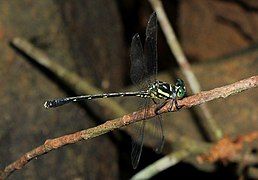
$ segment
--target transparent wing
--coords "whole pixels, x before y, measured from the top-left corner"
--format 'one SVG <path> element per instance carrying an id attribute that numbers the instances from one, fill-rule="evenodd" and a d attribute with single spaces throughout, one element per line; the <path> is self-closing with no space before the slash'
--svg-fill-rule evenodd
<path id="1" fill-rule="evenodd" d="M 155 12 L 150 16 L 147 26 L 146 31 L 146 33 L 145 46 L 144 46 L 146 66 L 147 70 L 147 75 L 152 83 L 156 80 L 157 70 L 158 69 L 157 58 L 157 16 Z M 150 121 L 151 122 L 150 133 L 151 133 L 153 138 L 155 138 L 155 151 L 160 153 L 162 149 L 164 144 L 164 137 L 162 123 L 162 116 L 160 115 L 155 117 L 148 122 L 147 121 L 147 127 Z M 155 104 L 159 103 L 159 100 L 153 100 Z"/>
<path id="2" fill-rule="evenodd" d="M 131 64 L 130 75 L 131 79 L 134 84 L 138 85 L 143 82 L 144 78 L 146 78 L 147 73 L 146 70 L 146 63 L 144 60 L 143 49 L 140 38 L 139 34 L 137 34 L 132 38 L 130 54 Z"/>
<path id="3" fill-rule="evenodd" d="M 145 87 L 152 81 L 153 83 L 156 79 L 157 69 L 157 22 L 156 13 L 153 13 L 150 18 L 146 29 L 145 50 L 146 55 L 144 58 L 143 49 L 139 34 L 136 34 L 132 39 L 130 55 L 131 61 L 131 66 L 130 73 L 132 82 L 140 87 Z M 145 121 L 140 121 L 135 127 L 136 134 L 136 138 L 132 142 L 132 151 L 131 156 L 133 168 L 137 168 L 139 161 L 141 156 L 144 138 Z M 153 135 L 159 139 L 156 147 L 156 151 L 161 151 L 163 146 L 164 142 L 163 130 L 161 122 L 161 116 L 154 119 L 152 124 L 153 124 Z M 150 103 L 150 99 L 145 101 L 145 114 Z"/>
<path id="4" fill-rule="evenodd" d="M 152 121 L 153 126 L 153 130 L 151 132 L 155 141 L 154 147 L 153 147 L 155 152 L 160 153 L 161 153 L 164 145 L 164 136 L 162 122 L 162 117 L 163 116 L 159 115 L 155 117 L 150 120 L 151 123 Z"/>
<path id="5" fill-rule="evenodd" d="M 145 121 L 142 121 L 138 123 L 134 126 L 136 129 L 136 138 L 134 139 L 132 139 L 132 146 L 131 159 L 133 168 L 136 169 L 137 167 L 138 166 L 142 151 L 144 137 Z"/>
<path id="6" fill-rule="evenodd" d="M 157 17 L 155 11 L 150 17 L 150 18 L 147 25 L 146 32 L 145 46 L 144 47 L 146 61 L 147 71 L 147 76 L 153 81 L 157 80 L 156 79 L 158 65 L 157 64 Z"/>
<path id="7" fill-rule="evenodd" d="M 131 76 L 131 79 L 134 84 L 139 84 L 144 81 L 145 78 L 150 84 L 150 82 L 154 82 L 156 79 L 158 65 L 157 64 L 157 19 L 155 11 L 150 17 L 146 28 L 146 34 L 144 50 L 145 52 L 145 57 L 143 53 L 143 48 L 141 42 L 139 34 L 137 34 L 133 37 L 131 45 L 131 50 L 130 54 L 131 58 L 131 68 L 130 72 Z"/>
<path id="8" fill-rule="evenodd" d="M 151 139 L 154 143 L 154 144 L 153 148 L 155 152 L 160 153 L 161 153 L 164 145 L 164 133 L 162 123 L 162 115 L 158 115 L 151 119 L 146 122 L 146 129 L 148 129 L 148 133 L 146 133 L 146 139 Z M 156 99 L 152 99 L 155 104 L 159 104 L 160 102 L 160 100 Z"/>
<path id="9" fill-rule="evenodd" d="M 144 132 L 146 123 L 144 120 L 138 123 L 133 125 L 135 132 L 135 137 L 136 138 L 132 139 L 132 148 L 131 157 L 133 168 L 136 169 L 139 163 L 140 158 L 141 156 L 142 150 L 144 139 Z M 144 117 L 146 117 L 146 114 L 148 110 L 148 106 L 150 103 L 150 99 L 145 99 L 144 104 L 145 111 L 144 112 Z"/>
<path id="10" fill-rule="evenodd" d="M 139 34 L 136 34 L 132 39 L 131 45 L 131 49 L 130 53 L 131 63 L 130 76 L 133 83 L 139 87 L 143 87 L 144 85 L 144 79 L 147 75 L 146 67 L 146 63 L 144 60 L 143 49 L 140 38 Z M 145 120 L 133 125 L 135 132 L 136 136 L 132 141 L 132 146 L 131 159 L 133 168 L 136 169 L 139 163 L 139 161 L 141 156 L 144 138 Z M 147 103 L 147 101 L 145 101 L 144 107 L 146 107 Z"/>
<path id="11" fill-rule="evenodd" d="M 153 148 L 155 152 L 160 153 L 161 153 L 164 145 L 164 137 L 162 123 L 162 116 L 160 115 L 149 120 L 145 121 L 144 120 L 133 125 L 135 134 L 135 138 L 133 139 L 132 140 L 132 148 L 131 157 L 133 168 L 136 169 L 139 163 L 141 155 L 144 142 L 145 136 L 147 136 L 147 139 L 151 139 L 155 142 Z M 146 100 L 145 105 L 146 109 L 145 110 L 145 114 L 147 113 L 149 105 L 150 105 L 150 99 Z M 145 129 L 147 129 L 149 133 L 144 133 Z"/>

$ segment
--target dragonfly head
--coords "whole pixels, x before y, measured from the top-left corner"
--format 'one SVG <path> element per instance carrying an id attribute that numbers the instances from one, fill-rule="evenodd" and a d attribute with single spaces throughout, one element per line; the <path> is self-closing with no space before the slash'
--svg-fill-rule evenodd
<path id="1" fill-rule="evenodd" d="M 183 80 L 179 79 L 176 79 L 175 89 L 176 91 L 176 95 L 178 99 L 182 99 L 185 95 L 186 97 L 186 88 Z"/>

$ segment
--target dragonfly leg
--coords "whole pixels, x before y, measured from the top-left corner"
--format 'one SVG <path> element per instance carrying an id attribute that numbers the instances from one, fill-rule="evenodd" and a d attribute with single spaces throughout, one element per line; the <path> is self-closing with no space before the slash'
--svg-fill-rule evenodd
<path id="1" fill-rule="evenodd" d="M 155 112 L 156 115 L 159 115 L 161 113 L 159 112 L 162 108 L 163 107 L 164 107 L 167 102 L 168 101 L 165 101 L 161 103 L 156 107 Z M 153 101 L 155 102 L 154 99 Z"/>
<path id="2" fill-rule="evenodd" d="M 182 108 L 182 106 L 179 106 L 177 102 L 177 99 L 174 99 L 175 104 L 176 108 L 176 110 L 178 110 Z"/>
<path id="3" fill-rule="evenodd" d="M 170 113 L 173 109 L 173 105 L 175 104 L 176 110 L 180 109 L 181 107 L 178 105 L 177 100 L 178 99 L 172 99 L 172 103 L 171 101 L 169 111 Z"/>
<path id="4" fill-rule="evenodd" d="M 172 99 L 172 102 L 170 104 L 169 112 L 171 112 L 173 107 L 174 102 L 175 104 L 175 99 Z"/>
<path id="5" fill-rule="evenodd" d="M 169 112 L 171 112 L 173 108 L 174 103 L 175 104 L 176 110 L 182 109 L 180 108 L 183 106 L 179 106 L 177 100 L 178 99 L 172 99 L 172 101 L 170 105 Z M 161 113 L 159 111 L 166 105 L 167 101 L 165 101 L 161 103 L 156 107 L 155 112 L 156 115 L 159 115 Z M 155 102 L 154 99 L 153 101 Z"/>

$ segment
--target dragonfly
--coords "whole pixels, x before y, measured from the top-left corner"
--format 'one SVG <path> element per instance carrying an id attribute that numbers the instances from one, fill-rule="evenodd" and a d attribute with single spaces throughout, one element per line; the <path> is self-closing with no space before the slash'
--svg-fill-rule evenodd
<path id="1" fill-rule="evenodd" d="M 151 14 L 151 15 L 147 24 L 145 35 L 145 39 L 144 50 L 143 48 L 140 37 L 138 33 L 133 36 L 131 44 L 130 52 L 131 66 L 130 73 L 131 81 L 140 89 L 139 91 L 121 92 L 105 93 L 101 94 L 85 95 L 70 97 L 62 98 L 46 101 L 44 105 L 45 108 L 51 108 L 58 107 L 71 102 L 76 102 L 86 100 L 90 100 L 100 98 L 123 97 L 127 97 L 131 96 L 143 98 L 145 100 L 144 105 L 145 114 L 147 115 L 147 110 L 151 103 L 152 100 L 157 106 L 156 113 L 158 115 L 151 119 L 153 126 L 153 131 L 154 137 L 158 138 L 155 149 L 156 152 L 161 152 L 164 144 L 164 136 L 162 122 L 162 116 L 157 111 L 162 108 L 164 104 L 165 100 L 172 99 L 173 105 L 172 103 L 171 108 L 175 103 L 176 108 L 180 108 L 177 103 L 177 99 L 182 99 L 186 94 L 186 88 L 183 80 L 177 78 L 175 85 L 170 84 L 166 82 L 160 81 L 156 79 L 158 67 L 157 56 L 157 16 L 155 12 Z M 135 126 L 136 138 L 132 138 L 132 144 L 131 159 L 133 168 L 136 169 L 139 163 L 142 152 L 143 145 L 144 139 L 144 132 L 146 128 L 146 121 L 144 116 L 144 120 L 139 123 L 141 125 Z M 161 99 L 164 101 L 160 103 Z"/>

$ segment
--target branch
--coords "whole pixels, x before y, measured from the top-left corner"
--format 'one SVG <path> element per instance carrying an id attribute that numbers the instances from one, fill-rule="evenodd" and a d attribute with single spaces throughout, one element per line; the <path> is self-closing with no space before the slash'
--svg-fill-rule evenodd
<path id="1" fill-rule="evenodd" d="M 7 166 L 2 170 L 0 172 L 0 179 L 4 179 L 8 177 L 11 173 L 15 171 L 23 168 L 28 162 L 37 157 L 59 148 L 66 145 L 75 143 L 82 140 L 92 139 L 93 138 L 109 132 L 115 129 L 117 129 L 139 121 L 145 118 L 149 119 L 157 115 L 155 113 L 156 105 L 150 107 L 147 112 L 143 109 L 113 120 L 110 120 L 98 126 L 66 135 L 56 138 L 46 140 L 44 144 L 30 151 L 23 155 L 18 159 L 14 162 Z M 208 91 L 204 91 L 200 93 L 183 99 L 178 101 L 178 105 L 184 108 L 188 108 L 216 99 L 221 98 L 225 98 L 231 95 L 236 94 L 248 89 L 252 88 L 257 87 L 258 83 L 258 76 L 254 76 L 249 78 L 236 82 L 232 84 L 221 87 Z M 172 103 L 172 100 L 168 100 L 166 105 L 160 110 L 160 113 L 165 113 L 170 111 L 175 111 L 179 110 L 174 107 L 171 109 L 170 103 Z"/>

